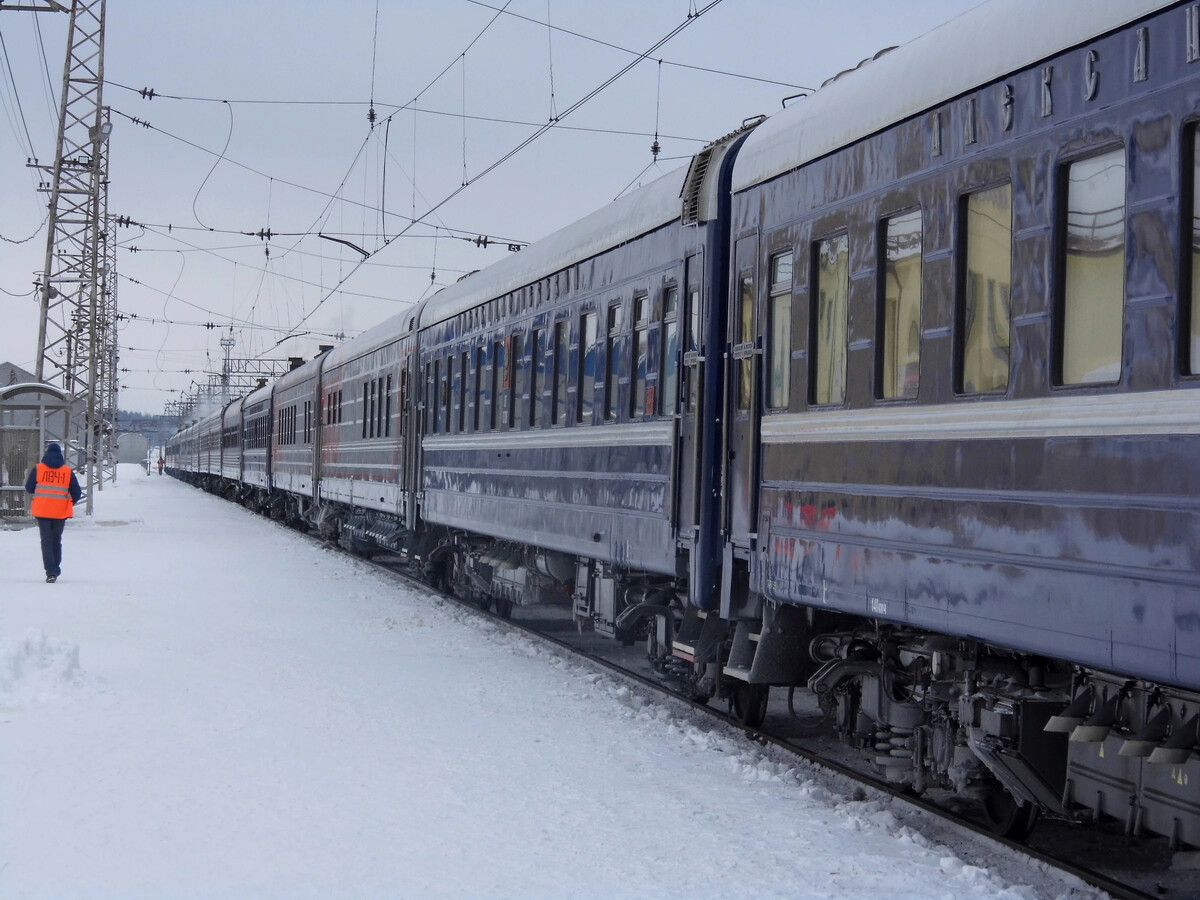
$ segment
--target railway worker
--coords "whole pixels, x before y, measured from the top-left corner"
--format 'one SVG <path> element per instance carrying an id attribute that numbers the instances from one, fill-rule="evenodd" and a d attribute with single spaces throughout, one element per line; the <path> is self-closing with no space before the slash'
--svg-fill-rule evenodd
<path id="1" fill-rule="evenodd" d="M 164 458 L 160 455 L 157 461 L 158 473 L 161 477 L 162 476 L 165 464 Z"/>
<path id="2" fill-rule="evenodd" d="M 41 462 L 30 472 L 25 485 L 26 492 L 33 495 L 30 510 L 39 525 L 42 554 L 47 583 L 55 582 L 61 571 L 62 545 L 61 541 L 66 519 L 73 517 L 73 505 L 81 498 L 81 489 L 74 473 L 66 464 L 59 444 L 52 442 L 48 446 Z"/>

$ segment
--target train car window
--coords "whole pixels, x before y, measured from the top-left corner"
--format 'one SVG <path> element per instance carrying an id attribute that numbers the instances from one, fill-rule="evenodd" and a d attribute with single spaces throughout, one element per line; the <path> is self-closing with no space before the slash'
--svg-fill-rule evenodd
<path id="1" fill-rule="evenodd" d="M 459 384 L 455 392 L 459 402 L 458 430 L 461 434 L 466 431 L 466 413 L 469 400 L 469 352 L 465 350 L 461 352 Z"/>
<path id="2" fill-rule="evenodd" d="M 678 396 L 678 372 L 679 358 L 678 335 L 678 288 L 673 286 L 666 289 L 663 300 L 663 317 L 661 361 L 661 399 L 663 415 L 675 415 Z"/>
<path id="3" fill-rule="evenodd" d="M 530 372 L 529 415 L 529 423 L 531 427 L 538 427 L 541 407 L 541 394 L 545 384 L 546 340 L 545 329 L 540 328 L 533 331 L 532 354 L 532 364 Z"/>
<path id="4" fill-rule="evenodd" d="M 384 391 L 384 382 L 382 376 L 375 381 L 375 412 L 374 437 L 381 437 L 383 433 L 384 409 L 385 398 Z"/>
<path id="5" fill-rule="evenodd" d="M 647 355 L 648 347 L 647 338 L 649 298 L 645 295 L 633 297 L 633 330 L 631 355 L 630 414 L 632 418 L 642 418 L 647 410 L 646 394 L 650 389 L 647 384 Z"/>
<path id="6" fill-rule="evenodd" d="M 582 314 L 580 324 L 580 341 L 578 385 L 577 421 L 581 423 L 593 421 L 596 383 L 597 329 L 597 314 L 592 312 Z"/>
<path id="7" fill-rule="evenodd" d="M 811 401 L 816 405 L 839 403 L 845 400 L 846 382 L 849 265 L 848 236 L 844 234 L 819 241 L 816 245 L 813 282 L 817 301 L 815 315 L 812 320 L 813 338 L 811 342 L 812 390 Z"/>
<path id="8" fill-rule="evenodd" d="M 561 320 L 555 323 L 554 356 L 554 379 L 553 394 L 554 424 L 559 425 L 566 423 L 566 417 L 568 394 L 568 353 L 569 321 Z"/>
<path id="9" fill-rule="evenodd" d="M 500 423 L 501 389 L 507 390 L 507 383 L 508 377 L 505 365 L 504 341 L 494 341 L 491 371 L 491 390 L 490 429 L 498 430 Z"/>
<path id="10" fill-rule="evenodd" d="M 378 379 L 372 379 L 371 384 L 371 420 L 369 432 L 369 437 L 377 437 L 380 433 L 380 416 L 382 408 L 382 399 L 380 389 L 380 383 Z"/>
<path id="11" fill-rule="evenodd" d="M 392 379 L 393 377 L 390 373 L 386 378 L 384 429 L 384 436 L 390 436 L 390 430 L 392 411 L 392 388 L 393 384 Z"/>
<path id="12" fill-rule="evenodd" d="M 508 427 L 511 429 L 516 427 L 517 419 L 517 398 L 519 374 L 518 366 L 524 355 L 524 345 L 523 334 L 517 333 L 510 336 L 510 350 L 508 364 L 509 404 L 508 411 Z"/>
<path id="13" fill-rule="evenodd" d="M 1200 143 L 1197 139 L 1200 128 L 1193 128 L 1190 135 L 1192 147 L 1192 184 L 1191 197 L 1190 262 L 1188 270 L 1190 274 L 1190 300 L 1186 316 L 1190 324 L 1186 357 L 1188 374 L 1200 374 Z"/>
<path id="14" fill-rule="evenodd" d="M 362 431 L 361 438 L 366 439 L 368 435 L 368 426 L 370 418 L 368 402 L 369 398 L 369 383 L 363 382 L 363 402 L 362 425 Z"/>
<path id="15" fill-rule="evenodd" d="M 446 434 L 453 433 L 454 420 L 453 415 L 453 394 L 456 374 L 455 369 L 455 358 L 453 354 L 448 354 L 446 358 L 446 371 L 442 386 L 442 401 L 444 420 L 444 429 Z"/>
<path id="16" fill-rule="evenodd" d="M 616 355 L 618 336 L 623 323 L 623 313 L 620 301 L 616 301 L 609 306 L 608 313 L 606 347 L 605 374 L 605 420 L 613 420 L 617 419 L 617 364 Z"/>
<path id="17" fill-rule="evenodd" d="M 433 360 L 433 376 L 430 380 L 430 434 L 436 434 L 442 430 L 442 360 Z"/>
<path id="18" fill-rule="evenodd" d="M 770 265 L 771 279 L 769 309 L 768 382 L 768 407 L 776 409 L 786 409 L 790 401 L 792 295 L 793 291 L 793 255 L 790 251 L 773 256 Z"/>
<path id="19" fill-rule="evenodd" d="M 379 414 L 381 407 L 381 399 L 379 395 L 379 381 L 373 378 L 370 382 L 371 403 L 370 407 L 371 411 L 371 417 L 368 436 L 373 438 L 379 435 Z"/>
<path id="20" fill-rule="evenodd" d="M 877 314 L 877 396 L 884 399 L 912 399 L 917 396 L 919 379 L 920 325 L 922 292 L 923 216 L 919 209 L 887 219 L 883 226 L 880 247 L 882 257 L 878 270 L 882 275 L 879 294 L 881 307 Z"/>
<path id="21" fill-rule="evenodd" d="M 1012 238 L 1012 187 L 1005 185 L 969 195 L 964 203 L 965 273 L 958 325 L 960 353 L 958 387 L 963 393 L 1001 391 L 1007 388 L 1009 377 L 1010 341 L 1010 301 Z"/>
<path id="22" fill-rule="evenodd" d="M 472 431 L 477 433 L 480 429 L 480 419 L 481 407 L 483 402 L 484 388 L 483 384 L 485 363 L 485 350 L 483 346 L 477 346 L 475 353 L 474 384 L 474 401 L 472 409 Z"/>
<path id="23" fill-rule="evenodd" d="M 343 420 L 343 392 L 340 388 L 337 392 L 337 409 L 336 420 L 337 424 L 341 424 Z"/>
<path id="24" fill-rule="evenodd" d="M 1095 157 L 1075 161 L 1066 167 L 1066 202 L 1062 292 L 1061 363 L 1061 384 L 1113 383 L 1119 380 L 1122 362 L 1126 216 L 1126 165 L 1123 147 Z"/>

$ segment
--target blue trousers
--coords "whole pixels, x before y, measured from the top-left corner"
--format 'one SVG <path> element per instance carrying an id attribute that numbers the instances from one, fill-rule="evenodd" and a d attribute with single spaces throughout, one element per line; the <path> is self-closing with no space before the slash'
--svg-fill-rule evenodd
<path id="1" fill-rule="evenodd" d="M 61 574 L 60 570 L 62 555 L 62 536 L 65 526 L 66 520 L 53 518 L 37 517 L 40 534 L 43 563 L 46 574 L 56 576 Z"/>

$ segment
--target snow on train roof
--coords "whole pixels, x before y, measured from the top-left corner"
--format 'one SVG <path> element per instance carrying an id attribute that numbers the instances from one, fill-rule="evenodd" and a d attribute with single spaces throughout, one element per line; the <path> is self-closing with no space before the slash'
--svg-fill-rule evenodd
<path id="1" fill-rule="evenodd" d="M 769 119 L 751 133 L 736 159 L 732 188 L 737 192 L 768 180 L 948 100 L 1173 4 L 1171 0 L 991 0 L 910 42 L 863 64 Z"/>
<path id="2" fill-rule="evenodd" d="M 686 166 L 671 172 L 516 253 L 442 290 L 428 301 L 420 311 L 419 327 L 425 327 L 450 318 L 485 301 L 507 293 L 604 251 L 610 249 L 680 218 L 682 211 L 681 193 L 687 170 Z"/>

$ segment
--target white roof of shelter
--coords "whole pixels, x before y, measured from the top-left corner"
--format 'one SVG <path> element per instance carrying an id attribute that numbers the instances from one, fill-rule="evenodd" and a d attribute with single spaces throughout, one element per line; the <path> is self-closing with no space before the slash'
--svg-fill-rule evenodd
<path id="1" fill-rule="evenodd" d="M 72 396 L 66 391 L 56 386 L 40 382 L 21 382 L 0 388 L 0 401 L 20 395 L 32 393 L 43 393 L 52 395 L 65 402 L 72 400 Z"/>
<path id="2" fill-rule="evenodd" d="M 799 100 L 752 131 L 736 159 L 732 189 L 739 191 L 768 180 L 1004 76 L 1086 42 L 1172 4 L 1168 0 L 991 0 L 914 40 L 848 71 L 806 98 Z"/>

